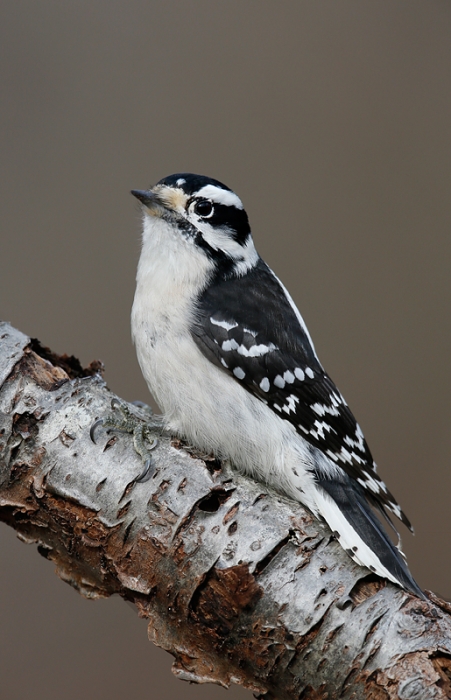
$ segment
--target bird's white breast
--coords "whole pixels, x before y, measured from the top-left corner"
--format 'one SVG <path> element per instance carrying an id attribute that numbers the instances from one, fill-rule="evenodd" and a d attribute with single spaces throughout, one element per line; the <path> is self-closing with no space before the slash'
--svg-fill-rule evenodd
<path id="1" fill-rule="evenodd" d="M 191 337 L 190 326 L 194 311 L 193 301 L 202 290 L 212 271 L 212 264 L 204 254 L 161 219 L 145 216 L 143 246 L 137 274 L 137 285 L 132 312 L 132 333 L 142 371 L 150 390 L 164 414 L 169 429 L 183 436 L 201 449 L 214 452 L 217 456 L 230 459 L 237 467 L 261 480 L 272 483 L 293 497 L 300 498 L 296 487 L 302 483 L 304 492 L 303 500 L 308 506 L 310 477 L 306 470 L 311 464 L 312 457 L 304 441 L 295 431 L 294 427 L 249 393 L 234 379 L 203 356 Z"/>

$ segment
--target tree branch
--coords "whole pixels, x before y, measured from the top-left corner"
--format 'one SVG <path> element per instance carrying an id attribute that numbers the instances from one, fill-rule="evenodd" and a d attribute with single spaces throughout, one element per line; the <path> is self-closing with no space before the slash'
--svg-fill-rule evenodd
<path id="1" fill-rule="evenodd" d="M 129 436 L 102 435 L 102 445 L 94 445 L 88 437 L 92 421 L 109 413 L 112 395 L 98 373 L 99 362 L 84 371 L 74 357 L 59 357 L 6 324 L 0 322 L 0 519 L 15 528 L 21 539 L 38 543 L 39 552 L 55 563 L 58 575 L 89 598 L 119 594 L 136 605 L 141 615 L 149 620 L 149 638 L 175 656 L 174 672 L 179 678 L 197 682 L 238 683 L 269 699 L 373 698 L 434 699 L 451 697 L 451 606 L 430 593 L 431 603 L 421 601 L 353 564 L 325 527 L 301 507 L 210 458 L 202 459 L 176 440 L 164 439 L 153 453 L 156 468 L 150 482 L 134 483 L 143 468 Z M 131 405 L 130 410 L 142 418 L 144 414 Z"/>

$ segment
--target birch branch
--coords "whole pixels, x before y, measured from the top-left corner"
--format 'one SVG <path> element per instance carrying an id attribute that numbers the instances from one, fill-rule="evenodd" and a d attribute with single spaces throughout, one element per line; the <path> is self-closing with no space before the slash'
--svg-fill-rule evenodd
<path id="1" fill-rule="evenodd" d="M 117 594 L 136 605 L 140 615 L 149 620 L 149 639 L 175 656 L 173 671 L 182 680 L 244 685 L 261 698 L 319 700 L 323 698 L 429 700 L 451 697 L 451 606 L 430 593 L 430 602 L 421 601 L 352 563 L 324 525 L 312 517 L 304 508 L 210 458 L 202 458 L 176 440 L 162 439 L 153 454 L 155 469 L 150 482 L 134 483 L 143 468 L 128 435 L 101 434 L 97 446 L 88 437 L 93 421 L 110 413 L 113 396 L 99 374 L 99 362 L 83 371 L 76 358 L 56 355 L 5 323 L 0 323 L 0 519 L 15 529 L 22 540 L 37 543 L 39 552 L 55 564 L 58 575 L 89 599 Z M 146 418 L 136 407 L 129 407 L 138 417 Z"/>

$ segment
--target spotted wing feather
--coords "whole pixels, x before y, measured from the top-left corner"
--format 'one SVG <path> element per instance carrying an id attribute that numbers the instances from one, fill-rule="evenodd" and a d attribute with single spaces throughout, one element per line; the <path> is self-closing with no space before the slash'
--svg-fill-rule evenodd
<path id="1" fill-rule="evenodd" d="M 305 440 L 319 449 L 363 487 L 369 501 L 379 508 L 386 508 L 411 528 L 409 521 L 376 472 L 374 462 L 362 432 L 353 415 L 334 383 L 323 369 L 317 358 L 306 329 L 282 286 L 267 266 L 261 260 L 255 269 L 242 278 L 225 280 L 209 288 L 198 300 L 196 321 L 192 329 L 193 338 L 204 355 L 228 373 L 247 390 L 264 402 L 282 418 L 290 422 Z M 246 304 L 239 303 L 242 298 Z"/>

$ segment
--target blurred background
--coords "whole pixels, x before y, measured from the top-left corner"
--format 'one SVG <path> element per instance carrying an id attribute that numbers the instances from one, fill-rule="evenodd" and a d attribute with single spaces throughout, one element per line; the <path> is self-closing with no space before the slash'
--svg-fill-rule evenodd
<path id="1" fill-rule="evenodd" d="M 129 319 L 139 247 L 140 211 L 129 189 L 147 187 L 172 172 L 191 171 L 219 178 L 239 194 L 249 214 L 258 250 L 289 289 L 306 320 L 321 359 L 358 418 L 384 478 L 415 525 L 417 537 L 403 536 L 411 570 L 421 585 L 451 599 L 451 565 L 448 541 L 451 522 L 450 300 L 451 148 L 451 4 L 443 0 L 343 0 L 333 3 L 323 0 L 174 1 L 130 0 L 3 0 L 0 12 L 1 177 L 0 316 L 58 352 L 77 355 L 85 365 L 97 357 L 105 362 L 108 386 L 127 400 L 149 400 L 130 339 Z M 145 624 L 119 599 L 89 603 L 55 577 L 51 564 L 16 539 L 13 531 L 0 524 L 0 671 L 2 700 L 76 700 L 87 696 L 102 700 L 251 698 L 244 689 L 188 686 L 170 675 L 171 657 L 147 642 Z"/>

